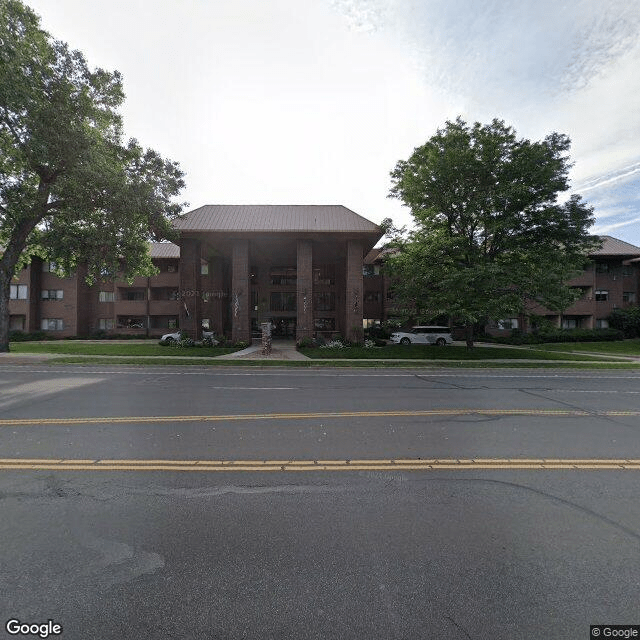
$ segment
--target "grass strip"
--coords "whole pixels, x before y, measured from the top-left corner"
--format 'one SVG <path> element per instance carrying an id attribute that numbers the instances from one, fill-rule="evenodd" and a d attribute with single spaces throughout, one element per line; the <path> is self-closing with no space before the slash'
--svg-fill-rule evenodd
<path id="1" fill-rule="evenodd" d="M 369 348 L 360 347 L 332 348 L 301 348 L 300 351 L 309 358 L 318 359 L 362 359 L 377 360 L 381 359 L 430 360 L 444 361 L 449 360 L 467 361 L 486 360 L 517 360 L 521 359 L 536 360 L 562 360 L 567 358 L 563 354 L 539 349 L 511 347 L 485 347 L 477 346 L 470 350 L 463 346 L 436 347 L 427 345 L 412 345 L 407 347 L 401 346 L 392 346 Z M 591 355 L 575 354 L 570 360 L 593 361 L 597 358 L 597 354 Z"/>
<path id="2" fill-rule="evenodd" d="M 481 361 L 433 361 L 407 360 L 385 361 L 361 360 L 320 360 L 298 361 L 276 360 L 201 360 L 178 358 L 161 358 L 127 357 L 109 358 L 91 357 L 63 356 L 49 359 L 42 365 L 75 364 L 114 366 L 124 365 L 151 366 L 181 366 L 267 368 L 274 367 L 299 368 L 402 368 L 412 369 L 419 368 L 429 369 L 454 368 L 477 368 L 570 369 L 609 369 L 640 370 L 640 365 L 628 362 L 594 361 L 585 362 L 581 361 L 569 362 L 551 361 L 529 362 L 516 360 L 509 362 Z"/>

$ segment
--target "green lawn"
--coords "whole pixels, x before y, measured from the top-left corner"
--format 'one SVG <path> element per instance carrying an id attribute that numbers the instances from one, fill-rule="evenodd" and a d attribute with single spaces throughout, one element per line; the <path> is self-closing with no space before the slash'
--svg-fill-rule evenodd
<path id="1" fill-rule="evenodd" d="M 423 345 L 400 346 L 396 344 L 367 349 L 360 347 L 352 347 L 340 349 L 303 348 L 299 350 L 311 359 L 401 359 L 430 360 L 461 360 L 465 361 L 502 359 L 509 360 L 529 359 L 536 360 L 569 360 L 591 361 L 598 356 L 571 355 L 568 359 L 565 354 L 530 348 L 482 347 L 478 346 L 470 350 L 463 346 L 453 346 L 439 347 Z"/>
<path id="2" fill-rule="evenodd" d="M 548 343 L 535 346 L 537 348 L 557 352 L 563 352 L 567 353 L 578 352 L 596 353 L 626 356 L 640 356 L 640 339 L 630 339 L 632 340 L 593 342 L 557 343 Z"/>
<path id="3" fill-rule="evenodd" d="M 238 348 L 232 347 L 191 347 L 187 348 L 168 346 L 161 346 L 156 343 L 145 344 L 109 343 L 102 343 L 75 341 L 50 341 L 48 342 L 15 342 L 10 344 L 10 350 L 15 353 L 44 353 L 74 355 L 119 356 L 137 356 L 141 357 L 148 356 L 179 357 L 191 356 L 202 357 L 213 357 L 235 352 Z"/>

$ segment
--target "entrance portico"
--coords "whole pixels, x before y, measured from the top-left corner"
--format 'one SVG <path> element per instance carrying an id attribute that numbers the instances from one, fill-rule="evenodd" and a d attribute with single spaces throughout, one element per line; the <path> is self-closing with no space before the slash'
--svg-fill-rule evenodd
<path id="1" fill-rule="evenodd" d="M 228 335 L 234 341 L 251 341 L 252 331 L 256 333 L 261 322 L 272 321 L 276 335 L 301 339 L 321 334 L 327 336 L 338 334 L 352 340 L 360 340 L 362 333 L 362 265 L 364 256 L 383 234 L 379 227 L 342 206 L 204 206 L 176 220 L 175 226 L 180 231 L 181 261 L 181 328 L 194 337 L 199 337 L 202 325 L 220 335 Z"/>

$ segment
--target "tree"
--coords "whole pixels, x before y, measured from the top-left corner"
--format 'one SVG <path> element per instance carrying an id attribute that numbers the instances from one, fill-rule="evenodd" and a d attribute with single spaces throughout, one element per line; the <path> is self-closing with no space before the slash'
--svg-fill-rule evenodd
<path id="1" fill-rule="evenodd" d="M 17 271 L 34 253 L 55 261 L 62 272 L 69 273 L 81 262 L 87 262 L 90 281 L 119 272 L 128 277 L 154 273 L 148 250 L 148 239 L 172 238 L 170 219 L 180 213 L 182 206 L 172 201 L 184 186 L 183 175 L 177 163 L 164 159 L 153 150 L 145 150 L 134 140 L 123 142 L 121 118 L 117 111 L 124 98 L 120 73 L 100 69 L 90 70 L 82 54 L 55 40 L 41 28 L 39 18 L 19 0 L 0 0 L 0 243 L 2 250 L 0 261 L 0 351 L 8 351 L 10 281 Z"/>
<path id="2" fill-rule="evenodd" d="M 565 283 L 585 265 L 587 253 L 598 243 L 587 232 L 593 221 L 593 212 L 576 194 L 560 205 L 557 195 L 569 189 L 568 172 L 571 166 L 567 154 L 570 144 L 568 136 L 552 133 L 540 142 L 518 139 L 514 130 L 495 118 L 489 125 L 469 124 L 459 118 L 449 122 L 406 160 L 399 161 L 392 173 L 391 197 L 399 198 L 411 210 L 416 226 L 408 235 L 396 232 L 394 239 L 399 251 L 389 259 L 388 270 L 394 279 L 397 299 L 423 318 L 446 314 L 467 326 L 467 346 L 473 347 L 473 323 L 516 315 L 522 311 L 527 301 L 534 301 L 554 310 L 566 308 L 577 296 Z"/>

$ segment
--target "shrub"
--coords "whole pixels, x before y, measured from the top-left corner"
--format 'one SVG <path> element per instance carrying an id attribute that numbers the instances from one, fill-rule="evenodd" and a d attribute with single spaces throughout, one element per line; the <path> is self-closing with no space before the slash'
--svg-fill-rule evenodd
<path id="1" fill-rule="evenodd" d="M 237 341 L 236 341 L 233 346 L 237 348 L 242 349 L 246 348 L 249 346 L 249 342 L 241 340 Z"/>
<path id="2" fill-rule="evenodd" d="M 314 347 L 314 340 L 309 337 L 302 337 L 297 343 L 297 347 L 300 348 L 307 348 Z"/>
<path id="3" fill-rule="evenodd" d="M 348 348 L 348 345 L 344 343 L 344 341 L 338 339 L 334 339 L 319 347 L 322 349 L 341 349 Z"/>
<path id="4" fill-rule="evenodd" d="M 22 331 L 17 330 L 9 331 L 9 341 L 12 342 L 36 341 L 49 340 L 54 339 L 42 331 L 38 331 L 30 333 L 26 333 Z"/>
<path id="5" fill-rule="evenodd" d="M 636 305 L 621 309 L 615 309 L 608 318 L 609 323 L 612 328 L 623 332 L 626 338 L 631 338 L 640 337 L 640 306 Z"/>

